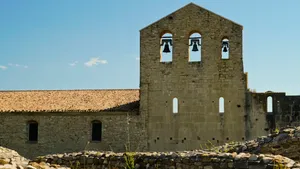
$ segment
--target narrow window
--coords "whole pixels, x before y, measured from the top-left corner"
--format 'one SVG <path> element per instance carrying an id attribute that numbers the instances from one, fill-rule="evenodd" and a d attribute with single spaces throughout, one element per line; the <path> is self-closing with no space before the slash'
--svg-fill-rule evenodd
<path id="1" fill-rule="evenodd" d="M 200 62 L 201 60 L 201 35 L 198 33 L 193 33 L 189 38 L 189 62 Z"/>
<path id="2" fill-rule="evenodd" d="M 227 39 L 223 39 L 222 42 L 222 52 L 221 50 L 222 54 L 222 59 L 229 59 L 229 40 Z"/>
<path id="3" fill-rule="evenodd" d="M 225 98 L 221 97 L 219 99 L 219 113 L 224 113 L 224 99 Z"/>
<path id="4" fill-rule="evenodd" d="M 102 123 L 99 121 L 96 120 L 92 122 L 92 141 L 101 141 L 102 137 Z"/>
<path id="5" fill-rule="evenodd" d="M 178 99 L 177 98 L 173 98 L 173 113 L 178 113 Z"/>
<path id="6" fill-rule="evenodd" d="M 172 62 L 173 44 L 172 38 L 172 34 L 168 33 L 166 33 L 161 37 L 160 46 L 160 51 L 161 53 L 160 62 Z"/>
<path id="7" fill-rule="evenodd" d="M 271 96 L 268 96 L 267 99 L 267 112 L 273 112 L 273 100 Z"/>
<path id="8" fill-rule="evenodd" d="M 38 141 L 38 123 L 35 121 L 29 121 L 28 124 L 28 141 Z"/>

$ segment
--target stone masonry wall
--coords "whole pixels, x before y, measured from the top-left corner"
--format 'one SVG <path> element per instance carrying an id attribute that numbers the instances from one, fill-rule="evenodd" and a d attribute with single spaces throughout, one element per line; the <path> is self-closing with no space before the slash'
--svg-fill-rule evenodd
<path id="1" fill-rule="evenodd" d="M 264 136 L 271 132 L 267 129 L 269 128 L 268 123 L 266 118 L 267 114 L 264 106 L 257 97 L 256 93 L 248 92 L 247 91 L 246 98 L 247 98 L 246 109 L 247 115 L 246 113 L 246 118 L 245 118 L 247 122 L 246 133 L 247 133 L 246 136 L 247 140 L 251 140 L 254 139 L 259 136 Z"/>
<path id="2" fill-rule="evenodd" d="M 17 151 L 23 156 L 27 158 L 32 158 L 41 155 L 68 152 L 73 152 L 85 150 L 113 151 L 117 152 L 124 151 L 144 151 L 146 147 L 144 123 L 140 116 L 130 112 L 128 117 L 126 112 L 72 112 L 64 112 L 54 113 L 38 112 L 36 113 L 0 113 L 0 134 L 0 145 Z M 98 120 L 102 122 L 102 142 L 91 142 L 91 121 Z M 28 142 L 27 121 L 34 120 L 38 122 L 38 143 L 32 143 Z"/>
<path id="3" fill-rule="evenodd" d="M 213 151 L 222 152 L 231 152 L 229 153 L 235 152 L 239 153 L 243 152 L 244 153 L 267 154 L 281 155 L 297 161 L 300 161 L 300 127 L 285 127 L 287 128 L 282 128 L 281 130 L 267 136 L 258 137 L 257 139 L 244 142 L 237 142 L 227 143 L 224 145 L 217 147 L 213 147 Z"/>
<path id="4" fill-rule="evenodd" d="M 141 96 L 140 105 L 142 114 L 147 116 L 147 126 L 149 149 L 151 151 L 188 150 L 199 148 L 199 145 L 205 143 L 209 140 L 215 144 L 220 144 L 234 140 L 239 141 L 245 140 L 245 103 L 246 81 L 243 68 L 242 47 L 242 35 L 243 27 L 216 14 L 191 3 L 145 28 L 140 31 L 140 88 Z M 196 32 L 201 34 L 201 61 L 197 62 L 189 62 L 189 36 Z M 165 33 L 171 33 L 173 41 L 172 49 L 172 62 L 160 62 L 161 53 L 160 38 Z M 222 41 L 225 37 L 229 39 L 229 59 L 221 59 L 222 49 Z M 225 113 L 219 113 L 219 98 L 224 97 Z M 173 105 L 173 98 L 178 98 L 178 113 L 174 115 L 172 111 Z"/>
<path id="5" fill-rule="evenodd" d="M 248 132 L 247 139 L 252 139 L 258 136 L 266 135 L 266 134 L 271 132 L 277 129 L 288 126 L 300 126 L 300 96 L 294 95 L 290 96 L 283 92 L 277 92 L 267 91 L 269 92 L 261 93 L 251 92 L 247 92 L 247 115 L 248 129 L 247 127 Z M 267 109 L 268 104 L 272 104 L 272 109 L 269 113 Z M 272 98 L 272 103 L 268 103 L 268 97 Z"/>
<path id="6" fill-rule="evenodd" d="M 96 169 L 110 168 L 115 169 L 122 169 L 126 168 L 126 163 L 125 158 L 129 160 L 134 159 L 132 165 L 137 169 L 267 169 L 282 169 L 297 168 L 299 169 L 300 165 L 291 159 L 277 155 L 264 155 L 262 154 L 258 155 L 246 153 L 224 153 L 187 151 L 181 152 L 170 152 L 134 153 L 136 154 L 128 153 L 119 153 L 105 152 L 107 153 L 99 152 L 82 152 L 66 154 L 59 154 L 40 157 L 30 162 L 33 166 L 41 166 L 41 164 L 49 164 L 47 165 L 56 164 L 62 166 L 66 166 L 79 169 L 83 168 L 87 169 L 91 168 Z"/>

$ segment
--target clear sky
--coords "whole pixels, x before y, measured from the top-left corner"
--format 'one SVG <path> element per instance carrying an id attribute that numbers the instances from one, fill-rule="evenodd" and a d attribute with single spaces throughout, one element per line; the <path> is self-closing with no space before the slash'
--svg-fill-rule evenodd
<path id="1" fill-rule="evenodd" d="M 269 90 L 279 92 L 286 92 L 293 95 L 300 94 L 300 57 L 299 53 L 300 45 L 300 0 L 285 1 L 281 0 L 196 0 L 192 1 L 184 0 L 89 0 L 50 0 L 46 1 L 34 0 L 0 0 L 0 90 L 65 89 L 106 89 L 139 88 L 139 30 L 187 4 L 193 2 L 205 8 L 232 20 L 244 26 L 243 39 L 244 43 L 243 47 L 244 67 L 249 76 L 249 87 L 259 92 L 264 92 Z"/>

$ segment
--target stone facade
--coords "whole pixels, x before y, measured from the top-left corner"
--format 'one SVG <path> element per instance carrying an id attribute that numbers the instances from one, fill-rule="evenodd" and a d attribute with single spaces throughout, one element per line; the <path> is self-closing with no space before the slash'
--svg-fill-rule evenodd
<path id="1" fill-rule="evenodd" d="M 247 84 L 247 74 L 243 69 L 242 41 L 243 35 L 243 27 L 225 18 L 194 4 L 190 3 L 140 31 L 140 89 L 132 90 L 79 90 L 57 91 L 0 91 L 0 145 L 16 150 L 22 155 L 28 158 L 47 154 L 88 150 L 96 150 L 121 152 L 126 151 L 175 151 L 197 149 L 209 142 L 215 146 L 226 142 L 248 140 L 274 131 L 278 128 L 287 125 L 297 125 L 299 121 L 300 106 L 300 96 L 287 96 L 283 93 L 268 92 L 264 93 L 256 93 L 249 90 Z M 189 62 L 189 43 L 190 35 L 196 32 L 201 35 L 201 60 L 197 62 Z M 166 33 L 172 33 L 172 62 L 161 62 L 162 55 L 161 51 L 163 47 L 161 38 Z M 92 130 L 91 123 L 94 119 L 101 122 L 102 140 L 97 142 L 91 141 Z M 28 121 L 35 121 L 38 125 L 38 142 L 28 142 Z M 224 38 L 229 39 L 229 58 L 225 59 L 221 58 Z M 267 97 L 272 95 L 272 112 L 267 110 Z M 173 112 L 174 98 L 178 99 L 178 112 Z M 220 98 L 224 99 L 224 112 L 220 112 Z"/>
<path id="2" fill-rule="evenodd" d="M 137 114 L 129 113 L 119 112 L 84 113 L 69 112 L 59 113 L 45 113 L 39 112 L 37 113 L 25 113 L 21 115 L 16 113 L 0 113 L 1 124 L 0 125 L 0 145 L 16 150 L 22 155 L 28 158 L 32 158 L 36 156 L 54 153 L 59 153 L 85 150 L 120 151 L 142 151 L 146 150 L 145 133 L 143 127 L 143 120 Z M 102 140 L 98 142 L 91 141 L 91 122 L 94 120 L 98 120 L 102 122 Z M 28 129 L 27 122 L 30 120 L 34 120 L 38 122 L 38 142 L 32 142 L 28 141 Z"/>
<path id="3" fill-rule="evenodd" d="M 147 115 L 148 140 L 149 150 L 182 150 L 199 148 L 199 144 L 206 143 L 208 139 L 215 144 L 223 143 L 226 141 L 236 140 L 240 141 L 245 139 L 245 122 L 244 118 L 245 112 L 246 83 L 243 69 L 242 50 L 242 33 L 243 27 L 231 21 L 198 6 L 191 3 L 184 7 L 141 30 L 140 35 L 141 50 L 140 63 L 140 70 L 141 75 L 140 86 L 141 97 L 140 104 L 142 112 Z M 201 33 L 201 62 L 188 62 L 189 52 L 189 36 L 195 32 Z M 173 51 L 172 62 L 160 62 L 161 55 L 160 44 L 161 36 L 167 32 L 172 33 L 173 43 Z M 222 41 L 225 38 L 229 39 L 230 53 L 229 59 L 221 59 Z M 177 97 L 179 109 L 177 114 L 172 113 L 172 99 Z M 219 97 L 224 97 L 225 113 L 219 113 Z"/>

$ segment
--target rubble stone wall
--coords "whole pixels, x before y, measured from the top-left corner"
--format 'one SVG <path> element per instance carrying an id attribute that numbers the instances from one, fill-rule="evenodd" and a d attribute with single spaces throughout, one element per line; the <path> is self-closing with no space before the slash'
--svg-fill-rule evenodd
<path id="1" fill-rule="evenodd" d="M 103 168 L 124 169 L 126 166 L 126 162 L 125 158 L 134 160 L 133 166 L 137 169 L 180 169 L 244 169 L 260 169 L 271 168 L 269 169 L 278 168 L 296 168 L 300 167 L 298 163 L 288 158 L 278 155 L 264 155 L 262 154 L 258 155 L 246 153 L 222 153 L 198 151 L 174 152 L 168 152 L 160 153 L 156 152 L 148 153 L 139 153 L 129 154 L 105 152 L 107 153 L 88 151 L 90 152 L 83 152 L 67 154 L 59 154 L 40 157 L 32 161 L 31 164 L 38 164 L 42 163 L 47 164 L 56 164 L 61 166 L 65 166 L 73 168 Z"/>

